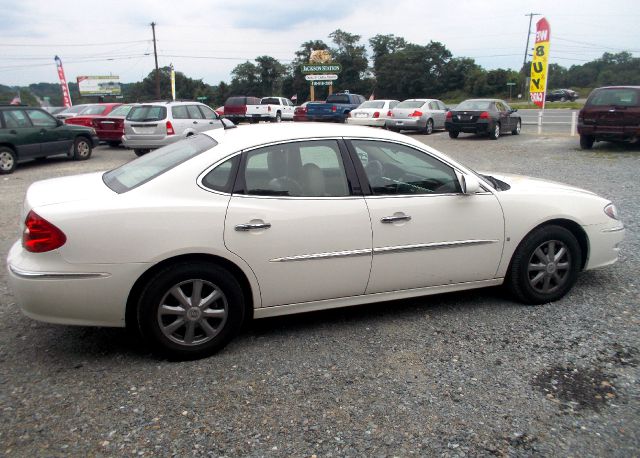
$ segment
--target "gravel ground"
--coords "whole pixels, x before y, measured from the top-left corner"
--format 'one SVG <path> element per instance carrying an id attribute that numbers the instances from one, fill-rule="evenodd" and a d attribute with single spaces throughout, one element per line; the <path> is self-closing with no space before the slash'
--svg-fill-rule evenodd
<path id="1" fill-rule="evenodd" d="M 639 342 L 639 215 L 637 174 L 640 169 L 640 148 L 599 144 L 590 152 L 578 150 L 576 137 L 535 135 L 524 132 L 519 138 L 508 135 L 495 142 L 463 135 L 455 142 L 442 133 L 420 139 L 477 169 L 520 173 L 568 182 L 600 193 L 617 203 L 628 230 L 619 263 L 607 269 L 583 273 L 572 293 L 557 303 L 531 307 L 516 304 L 496 288 L 256 321 L 220 354 L 200 361 L 178 363 L 157 359 L 123 330 L 58 326 L 34 322 L 21 315 L 7 286 L 5 265 L 0 268 L 0 456 L 118 455 L 239 456 L 544 456 L 636 456 L 640 455 Z M 12 175 L 1 178 L 0 248 L 3 258 L 18 235 L 18 221 L 23 193 L 31 182 L 42 178 L 106 169 L 135 157 L 128 150 L 100 147 L 89 162 L 78 163 L 56 160 L 23 165 Z"/>

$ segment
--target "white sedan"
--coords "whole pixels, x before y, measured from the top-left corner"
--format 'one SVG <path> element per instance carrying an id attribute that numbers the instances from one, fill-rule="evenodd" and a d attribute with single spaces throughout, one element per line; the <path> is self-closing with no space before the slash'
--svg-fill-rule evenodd
<path id="1" fill-rule="evenodd" d="M 238 331 L 245 320 L 505 284 L 519 301 L 533 305 L 558 300 L 572 288 L 580 271 L 614 264 L 625 231 L 613 203 L 588 191 L 563 184 L 519 176 L 477 173 L 410 137 L 367 127 L 308 124 L 256 125 L 201 133 L 153 152 L 110 171 L 36 182 L 29 188 L 24 205 L 23 237 L 11 248 L 8 259 L 9 283 L 24 313 L 35 320 L 76 325 L 135 327 L 160 352 L 176 357 L 192 358 L 208 355 L 223 347 Z"/>
<path id="2" fill-rule="evenodd" d="M 377 100 L 372 100 L 364 102 L 355 109 L 350 112 L 346 121 L 349 124 L 384 128 L 392 109 L 400 102 L 396 100 L 386 100 L 381 99 Z"/>

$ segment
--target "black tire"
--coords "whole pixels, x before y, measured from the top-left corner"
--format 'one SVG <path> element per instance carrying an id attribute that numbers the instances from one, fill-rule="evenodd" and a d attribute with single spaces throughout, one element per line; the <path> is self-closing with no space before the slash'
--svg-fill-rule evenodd
<path id="1" fill-rule="evenodd" d="M 489 138 L 492 140 L 498 140 L 500 136 L 500 123 L 496 123 L 494 126 L 493 130 L 489 133 Z"/>
<path id="2" fill-rule="evenodd" d="M 514 296 L 520 301 L 526 304 L 540 304 L 552 302 L 560 299 L 570 290 L 575 283 L 582 264 L 582 254 L 580 246 L 575 236 L 568 230 L 560 226 L 551 225 L 538 228 L 525 237 L 516 250 L 511 261 L 507 274 L 506 285 Z M 556 255 L 548 257 L 550 253 Z"/>
<path id="3" fill-rule="evenodd" d="M 15 152 L 11 148 L 5 147 L 0 147 L 0 174 L 11 174 L 15 169 L 17 165 L 17 157 Z"/>
<path id="4" fill-rule="evenodd" d="M 91 140 L 84 136 L 80 136 L 75 139 L 73 147 L 73 154 L 72 159 L 77 161 L 88 160 L 91 156 L 93 147 Z"/>
<path id="5" fill-rule="evenodd" d="M 521 131 L 521 120 L 518 120 L 516 126 L 512 131 L 512 135 L 519 135 Z"/>
<path id="6" fill-rule="evenodd" d="M 139 157 L 144 155 L 148 153 L 151 150 L 147 149 L 134 149 L 134 151 L 135 155 Z"/>
<path id="7" fill-rule="evenodd" d="M 451 130 L 447 133 L 449 133 L 449 137 L 452 139 L 454 139 L 458 138 L 459 134 L 459 131 Z"/>
<path id="8" fill-rule="evenodd" d="M 272 122 L 276 123 L 280 123 L 282 120 L 281 113 L 279 112 L 277 112 L 275 118 L 272 119 Z"/>
<path id="9" fill-rule="evenodd" d="M 432 119 L 428 119 L 426 124 L 425 126 L 424 133 L 425 135 L 429 135 L 433 133 L 433 121 Z"/>
<path id="10" fill-rule="evenodd" d="M 580 145 L 581 149 L 583 149 L 588 150 L 592 148 L 594 143 L 595 139 L 593 136 L 587 135 L 580 135 Z"/>
<path id="11" fill-rule="evenodd" d="M 401 130 L 396 128 L 390 127 L 387 129 L 393 132 L 397 133 L 401 132 L 399 131 Z"/>
<path id="12" fill-rule="evenodd" d="M 138 327 L 143 337 L 156 352 L 173 359 L 194 359 L 208 356 L 222 349 L 241 329 L 245 316 L 245 304 L 243 292 L 237 280 L 227 271 L 216 265 L 203 262 L 184 262 L 166 268 L 153 277 L 147 284 L 140 295 L 137 312 Z M 198 308 L 190 305 L 196 295 L 202 305 Z M 179 300 L 171 291 L 180 290 L 183 299 Z M 211 297 L 214 293 L 219 295 L 216 300 L 206 301 L 207 297 Z M 196 293 L 199 282 L 201 291 Z M 208 318 L 205 313 L 212 314 Z"/>
<path id="13" fill-rule="evenodd" d="M 119 141 L 109 141 L 107 142 L 108 146 L 113 147 L 117 147 L 122 143 Z"/>

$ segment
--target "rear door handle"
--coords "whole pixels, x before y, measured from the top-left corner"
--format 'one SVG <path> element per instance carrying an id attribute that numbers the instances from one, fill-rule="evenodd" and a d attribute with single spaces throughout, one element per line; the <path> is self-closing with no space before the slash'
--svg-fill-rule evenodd
<path id="1" fill-rule="evenodd" d="M 271 223 L 266 223 L 262 222 L 264 223 L 251 223 L 239 224 L 235 226 L 235 230 L 238 231 L 247 231 L 263 229 L 267 229 L 271 227 Z"/>
<path id="2" fill-rule="evenodd" d="M 193 124 L 198 124 L 198 122 L 197 121 L 193 121 Z"/>
<path id="3" fill-rule="evenodd" d="M 387 224 L 396 222 L 401 221 L 408 221 L 412 219 L 411 216 L 403 214 L 395 214 L 392 216 L 388 216 L 381 218 L 381 222 L 383 223 L 387 223 Z"/>

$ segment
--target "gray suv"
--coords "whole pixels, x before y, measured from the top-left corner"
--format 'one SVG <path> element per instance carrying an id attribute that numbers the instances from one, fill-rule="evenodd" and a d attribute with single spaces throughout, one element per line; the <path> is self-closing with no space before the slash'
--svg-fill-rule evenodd
<path id="1" fill-rule="evenodd" d="M 132 108 L 127 115 L 124 125 L 124 134 L 122 141 L 125 147 L 134 149 L 135 154 L 140 156 L 152 150 L 169 144 L 199 132 L 224 127 L 220 117 L 209 106 L 196 102 L 185 102 L 170 101 L 166 102 L 158 102 L 144 103 Z"/>

